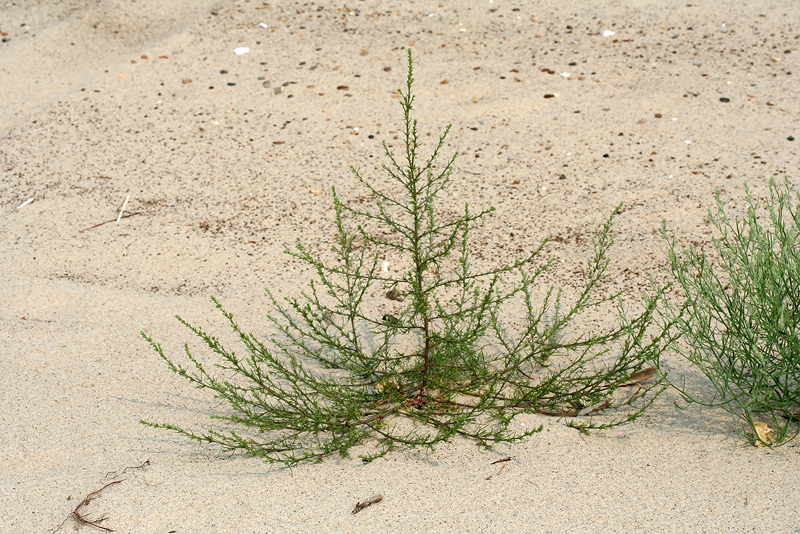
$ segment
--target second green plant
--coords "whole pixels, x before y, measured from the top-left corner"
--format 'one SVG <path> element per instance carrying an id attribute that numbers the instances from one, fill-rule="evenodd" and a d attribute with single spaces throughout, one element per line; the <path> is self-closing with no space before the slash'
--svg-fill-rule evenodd
<path id="1" fill-rule="evenodd" d="M 763 206 L 750 193 L 745 183 L 747 208 L 742 220 L 731 219 L 718 192 L 716 213 L 710 211 L 709 216 L 718 233 L 707 254 L 694 247 L 679 251 L 675 240 L 667 236 L 665 226 L 663 234 L 669 243 L 670 269 L 683 291 L 684 301 L 679 305 L 668 307 L 666 315 L 685 339 L 680 352 L 707 377 L 716 395 L 711 399 L 689 392 L 682 381 L 672 379 L 673 384 L 687 400 L 710 406 L 720 406 L 741 420 L 751 432 L 751 440 L 767 446 L 788 442 L 800 433 L 800 211 L 800 197 L 787 180 L 782 188 L 770 179 L 769 197 Z"/>

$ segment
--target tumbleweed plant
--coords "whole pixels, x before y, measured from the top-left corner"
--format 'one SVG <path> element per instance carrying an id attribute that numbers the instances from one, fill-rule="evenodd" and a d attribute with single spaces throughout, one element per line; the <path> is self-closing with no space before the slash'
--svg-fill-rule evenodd
<path id="1" fill-rule="evenodd" d="M 687 391 L 685 380 L 670 380 L 686 400 L 709 406 L 720 406 L 741 420 L 745 429 L 750 428 L 751 440 L 766 445 L 782 444 L 798 436 L 800 420 L 800 214 L 797 210 L 800 197 L 786 180 L 782 188 L 770 179 L 769 196 L 763 210 L 745 183 L 747 208 L 742 220 L 730 220 L 718 191 L 716 213 L 709 212 L 710 219 L 719 234 L 712 242 L 712 248 L 707 255 L 693 247 L 678 252 L 676 241 L 668 236 L 664 225 L 662 233 L 669 244 L 670 269 L 686 297 L 681 305 L 668 307 L 668 315 L 686 342 L 679 351 L 708 378 L 714 390 L 714 398 L 707 400 Z"/>
<path id="2" fill-rule="evenodd" d="M 657 294 L 645 299 L 636 315 L 629 319 L 616 294 L 594 296 L 606 280 L 613 214 L 594 234 L 594 254 L 585 267 L 585 279 L 572 304 L 565 304 L 562 291 L 554 288 L 541 292 L 539 305 L 534 304 L 538 278 L 552 262 L 540 260 L 546 240 L 532 252 L 498 268 L 481 268 L 473 262 L 469 240 L 471 228 L 493 210 L 473 211 L 466 203 L 460 215 L 440 219 L 435 200 L 451 180 L 456 154 L 440 167 L 435 165 L 450 128 L 444 131 L 428 159 L 421 159 L 417 122 L 413 118 L 413 63 L 409 50 L 406 91 L 398 90 L 403 113 L 403 151 L 395 156 L 385 141 L 384 181 L 371 181 L 350 167 L 374 204 L 370 209 L 344 200 L 333 190 L 336 236 L 335 261 L 325 262 L 301 244 L 288 254 L 310 266 L 316 277 L 300 298 L 279 299 L 267 290 L 275 311 L 269 318 L 271 333 L 266 343 L 243 329 L 216 299 L 212 299 L 244 347 L 243 355 L 227 349 L 217 338 L 177 317 L 220 359 L 217 376 L 185 346 L 188 368 L 167 357 L 159 344 L 142 334 L 173 372 L 214 393 L 229 409 L 213 416 L 225 427 L 198 432 L 167 424 L 144 423 L 234 451 L 246 452 L 270 462 L 292 465 L 302 461 L 317 461 L 334 452 L 347 457 L 354 446 L 366 462 L 395 449 L 427 449 L 461 436 L 484 446 L 517 441 L 542 429 L 511 425 L 515 415 L 531 412 L 565 418 L 581 432 L 634 421 L 663 388 L 657 380 L 642 385 L 655 371 L 644 367 L 670 343 L 668 331 L 654 328 L 653 316 L 661 296 Z M 608 306 L 618 319 L 614 328 L 594 335 L 576 333 L 580 313 Z M 382 257 L 408 267 L 397 274 L 383 268 Z M 376 292 L 387 299 L 377 304 L 368 300 Z M 615 408 L 614 416 L 592 418 Z"/>

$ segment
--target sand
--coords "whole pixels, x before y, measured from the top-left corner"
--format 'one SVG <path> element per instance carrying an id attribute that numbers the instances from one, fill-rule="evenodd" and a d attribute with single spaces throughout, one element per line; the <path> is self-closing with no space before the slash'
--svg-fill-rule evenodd
<path id="1" fill-rule="evenodd" d="M 740 214 L 745 180 L 756 196 L 764 196 L 770 176 L 798 178 L 800 41 L 800 12 L 794 0 L 731 2 L 655 0 L 579 2 L 444 1 L 440 2 L 272 2 L 26 0 L 0 3 L 0 392 L 0 504 L 3 533 L 73 532 L 77 525 L 69 515 L 86 495 L 117 479 L 81 511 L 119 533 L 432 532 L 800 532 L 800 448 L 794 443 L 772 450 L 744 445 L 739 426 L 726 412 L 694 406 L 677 412 L 668 393 L 636 424 L 583 437 L 552 418 L 526 415 L 514 423 L 546 427 L 521 444 L 482 451 L 466 440 L 442 446 L 433 453 L 401 452 L 371 463 L 339 458 L 287 470 L 239 455 L 233 456 L 139 424 L 141 418 L 166 422 L 199 421 L 219 407 L 213 397 L 172 375 L 139 335 L 143 328 L 176 357 L 190 335 L 173 317 L 176 313 L 226 335 L 208 295 L 219 297 L 249 330 L 264 331 L 269 308 L 264 286 L 279 295 L 297 295 L 312 277 L 307 267 L 281 253 L 300 239 L 312 250 L 328 250 L 333 238 L 330 187 L 352 200 L 362 195 L 348 165 L 380 180 L 381 139 L 397 147 L 401 116 L 393 92 L 405 82 L 405 50 L 412 46 L 416 59 L 417 116 L 429 148 L 445 125 L 453 123 L 446 152 L 459 151 L 454 182 L 441 199 L 441 210 L 455 212 L 464 204 L 498 209 L 474 236 L 486 262 L 503 261 L 551 236 L 547 254 L 558 260 L 546 282 L 575 289 L 578 269 L 591 251 L 590 233 L 621 201 L 609 287 L 635 303 L 652 279 L 665 282 L 665 242 L 656 234 L 664 218 L 681 243 L 709 244 L 712 234 L 706 215 L 718 188 Z M 664 361 L 701 389 L 706 386 L 693 369 L 672 354 Z M 384 500 L 353 516 L 354 504 L 378 492 Z M 126 217 L 114 222 L 127 195 Z"/>

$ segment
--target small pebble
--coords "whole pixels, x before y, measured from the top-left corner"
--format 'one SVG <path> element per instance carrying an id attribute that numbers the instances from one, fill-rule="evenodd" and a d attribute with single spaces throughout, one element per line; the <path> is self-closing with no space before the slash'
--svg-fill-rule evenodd
<path id="1" fill-rule="evenodd" d="M 608 158 L 609 156 L 609 154 L 605 153 L 607 154 L 603 154 L 604 159 L 605 158 Z"/>
<path id="2" fill-rule="evenodd" d="M 790 141 L 794 141 L 795 139 L 795 137 L 794 136 L 791 136 L 787 137 L 787 140 Z"/>
<path id="3" fill-rule="evenodd" d="M 223 69 L 219 71 L 221 75 L 222 73 L 223 75 L 228 73 L 228 71 L 224 69 Z"/>
<path id="4" fill-rule="evenodd" d="M 656 113 L 654 116 L 659 119 L 663 117 L 664 116 L 660 113 Z"/>
<path id="5" fill-rule="evenodd" d="M 720 102 L 726 103 L 730 102 L 730 99 L 726 97 L 722 97 L 718 100 L 720 100 Z"/>

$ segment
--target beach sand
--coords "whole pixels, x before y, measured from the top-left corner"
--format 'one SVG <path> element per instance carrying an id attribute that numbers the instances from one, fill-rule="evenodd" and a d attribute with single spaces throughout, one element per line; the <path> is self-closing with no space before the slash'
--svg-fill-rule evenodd
<path id="1" fill-rule="evenodd" d="M 800 120 L 800 13 L 795 0 L 732 2 L 654 0 L 579 2 L 552 1 L 315 2 L 102 0 L 0 2 L 0 415 L 0 532 L 10 533 L 72 532 L 79 527 L 70 513 L 88 495 L 117 479 L 81 510 L 85 516 L 122 533 L 447 532 L 546 532 L 800 533 L 800 446 L 793 443 L 773 450 L 745 445 L 738 422 L 721 409 L 673 409 L 677 394 L 668 391 L 636 424 L 583 436 L 552 418 L 530 415 L 513 423 L 545 427 L 523 443 L 483 451 L 464 439 L 430 452 L 397 452 L 366 465 L 354 457 L 284 470 L 241 455 L 226 456 L 174 434 L 145 427 L 139 419 L 204 426 L 219 401 L 172 374 L 138 333 L 144 329 L 176 358 L 192 335 L 173 318 L 176 313 L 230 339 L 208 296 L 216 295 L 249 331 L 264 332 L 270 309 L 264 286 L 281 296 L 299 294 L 313 277 L 307 266 L 282 253 L 301 239 L 312 251 L 328 251 L 333 240 L 331 186 L 349 200 L 365 196 L 348 167 L 353 164 L 372 179 L 383 180 L 381 140 L 400 147 L 401 111 L 393 93 L 405 84 L 407 47 L 415 52 L 416 107 L 426 154 L 447 124 L 454 124 L 444 154 L 459 150 L 452 186 L 439 199 L 444 213 L 493 206 L 498 209 L 473 235 L 486 263 L 504 261 L 552 236 L 545 254 L 557 260 L 545 281 L 571 290 L 580 285 L 579 268 L 591 254 L 591 233 L 621 201 L 608 286 L 635 304 L 652 279 L 666 283 L 666 243 L 657 235 L 663 219 L 681 243 L 708 247 L 713 233 L 706 214 L 718 189 L 740 215 L 745 180 L 755 196 L 764 197 L 769 177 L 797 179 Z M 669 354 L 664 365 L 686 375 L 701 394 L 708 386 L 689 365 Z M 383 500 L 353 516 L 353 506 L 377 493 Z M 598 329 L 614 323 L 612 316 L 596 320 Z M 114 222 L 127 195 L 126 217 Z"/>

